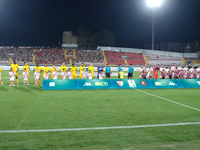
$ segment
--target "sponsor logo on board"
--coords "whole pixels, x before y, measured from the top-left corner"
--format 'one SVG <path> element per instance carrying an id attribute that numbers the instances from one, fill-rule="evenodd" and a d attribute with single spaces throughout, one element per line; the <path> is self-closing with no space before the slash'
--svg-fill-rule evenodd
<path id="1" fill-rule="evenodd" d="M 200 81 L 197 81 L 198 85 L 200 85 Z"/>
<path id="2" fill-rule="evenodd" d="M 93 86 L 90 82 L 86 82 L 83 86 Z"/>
<path id="3" fill-rule="evenodd" d="M 155 85 L 158 86 L 167 86 L 167 83 L 165 82 L 155 82 Z"/>
<path id="4" fill-rule="evenodd" d="M 50 87 L 55 86 L 55 82 L 49 82 L 49 85 Z"/>
<path id="5" fill-rule="evenodd" d="M 177 86 L 177 84 L 173 82 L 169 82 L 169 85 L 173 86 Z"/>
<path id="6" fill-rule="evenodd" d="M 128 80 L 129 87 L 136 87 L 136 85 L 134 80 Z"/>
<path id="7" fill-rule="evenodd" d="M 123 85 L 123 81 L 117 81 L 117 84 L 122 87 Z"/>
<path id="8" fill-rule="evenodd" d="M 95 82 L 95 86 L 108 86 L 108 82 Z"/>
<path id="9" fill-rule="evenodd" d="M 142 86 L 146 86 L 147 85 L 146 81 L 141 81 L 139 82 Z"/>

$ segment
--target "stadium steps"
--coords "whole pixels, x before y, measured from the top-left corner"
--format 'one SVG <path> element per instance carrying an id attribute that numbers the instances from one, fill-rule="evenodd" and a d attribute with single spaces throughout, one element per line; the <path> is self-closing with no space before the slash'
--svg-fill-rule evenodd
<path id="1" fill-rule="evenodd" d="M 128 64 L 127 60 L 124 60 L 125 64 L 128 65 Z"/>
<path id="2" fill-rule="evenodd" d="M 73 52 L 73 59 L 76 59 L 76 53 L 74 49 Z"/>
<path id="3" fill-rule="evenodd" d="M 7 63 L 11 64 L 12 62 L 12 58 L 13 57 L 9 58 L 9 62 Z"/>
<path id="4" fill-rule="evenodd" d="M 33 55 L 32 64 L 35 64 L 35 57 L 36 57 L 34 53 Z"/>
<path id="5" fill-rule="evenodd" d="M 181 58 L 184 64 L 186 64 L 186 62 L 184 58 L 182 56 Z"/>
<path id="6" fill-rule="evenodd" d="M 149 64 L 145 54 L 143 54 L 143 58 L 144 58 L 146 64 L 148 65 Z"/>
<path id="7" fill-rule="evenodd" d="M 104 59 L 105 65 L 107 65 L 107 60 L 106 59 L 105 52 L 103 50 L 102 52 Z"/>
<path id="8" fill-rule="evenodd" d="M 72 61 L 70 57 L 69 61 L 70 65 L 72 65 Z"/>
<path id="9" fill-rule="evenodd" d="M 67 50 L 63 51 L 65 52 L 65 57 L 67 60 Z"/>

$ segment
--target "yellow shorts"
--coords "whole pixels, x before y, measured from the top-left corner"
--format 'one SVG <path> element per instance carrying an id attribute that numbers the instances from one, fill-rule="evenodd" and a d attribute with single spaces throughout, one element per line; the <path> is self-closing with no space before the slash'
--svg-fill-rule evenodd
<path id="1" fill-rule="evenodd" d="M 77 79 L 76 74 L 77 73 L 73 73 L 72 78 L 73 79 Z"/>
<path id="2" fill-rule="evenodd" d="M 80 72 L 79 76 L 80 80 L 82 78 L 82 74 Z"/>
<path id="3" fill-rule="evenodd" d="M 18 77 L 18 73 L 17 71 L 15 77 L 17 78 Z"/>

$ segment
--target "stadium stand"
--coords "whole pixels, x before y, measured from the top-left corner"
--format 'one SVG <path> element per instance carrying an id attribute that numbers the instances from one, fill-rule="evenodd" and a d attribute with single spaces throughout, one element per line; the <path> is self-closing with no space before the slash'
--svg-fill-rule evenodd
<path id="1" fill-rule="evenodd" d="M 145 61 L 142 54 L 138 53 L 124 52 L 109 51 L 105 51 L 105 53 L 106 59 L 108 64 L 114 65 L 118 65 L 120 64 L 125 65 L 131 64 L 136 65 L 140 65 L 145 64 Z M 127 60 L 127 62 L 129 64 L 126 64 L 126 61 L 123 60 Z"/>
<path id="2" fill-rule="evenodd" d="M 65 61 L 68 65 L 74 63 L 77 65 L 81 65 L 82 62 L 88 67 L 92 62 L 96 67 L 100 62 L 102 65 L 109 64 L 115 66 L 120 64 L 125 65 L 132 64 L 136 66 L 147 64 L 153 65 L 156 61 L 157 64 L 172 65 L 173 63 L 185 65 L 184 64 L 193 61 L 191 62 L 199 63 L 198 59 L 197 54 L 162 52 L 147 50 L 136 49 L 124 48 L 117 48 L 101 47 L 97 50 L 88 50 L 69 48 L 62 49 L 54 48 L 47 48 L 43 49 L 30 47 L 21 47 L 17 48 L 11 47 L 0 47 L 0 64 L 8 64 L 12 63 L 12 60 L 16 60 L 18 64 L 22 64 L 27 61 L 29 65 L 37 63 L 43 64 L 45 63 L 50 64 L 54 63 L 58 65 Z"/>
<path id="3" fill-rule="evenodd" d="M 184 65 L 183 61 L 182 61 L 181 57 L 164 56 L 160 55 L 148 54 L 146 54 L 146 59 L 147 57 L 148 62 L 150 65 L 154 65 L 155 61 L 157 64 L 163 64 L 165 66 L 170 65 L 174 64 L 172 63 Z"/>
<path id="4" fill-rule="evenodd" d="M 0 48 L 0 63 L 3 64 L 7 64 L 9 63 L 9 59 L 12 58 L 12 60 L 16 60 L 19 64 L 25 62 L 25 61 L 29 63 L 32 63 L 32 58 L 33 52 L 31 48 Z"/>

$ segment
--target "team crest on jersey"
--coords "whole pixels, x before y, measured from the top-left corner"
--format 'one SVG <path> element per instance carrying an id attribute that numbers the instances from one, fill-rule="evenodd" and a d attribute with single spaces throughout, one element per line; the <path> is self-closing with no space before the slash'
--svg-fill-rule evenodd
<path id="1" fill-rule="evenodd" d="M 198 85 L 200 85 L 200 81 L 197 81 Z"/>
<path id="2" fill-rule="evenodd" d="M 123 85 L 123 81 L 117 81 L 117 84 L 122 87 Z"/>
<path id="3" fill-rule="evenodd" d="M 142 86 L 146 86 L 147 85 L 146 81 L 141 81 L 139 82 Z"/>

